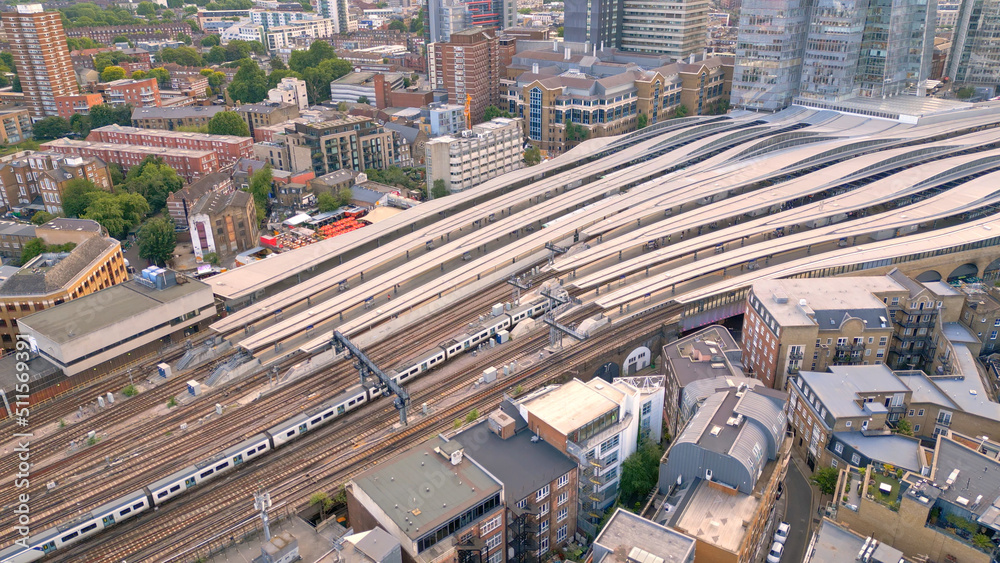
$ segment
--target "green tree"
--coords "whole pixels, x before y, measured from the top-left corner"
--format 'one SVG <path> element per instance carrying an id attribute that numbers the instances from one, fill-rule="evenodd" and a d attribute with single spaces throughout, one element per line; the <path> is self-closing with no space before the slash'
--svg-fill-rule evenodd
<path id="1" fill-rule="evenodd" d="M 123 63 L 130 62 L 135 62 L 135 58 L 120 51 L 113 51 L 109 52 L 103 52 L 99 53 L 93 57 L 94 67 L 97 72 L 101 73 L 110 66 L 119 66 Z"/>
<path id="2" fill-rule="evenodd" d="M 326 511 L 332 509 L 334 505 L 333 501 L 326 492 L 321 492 L 313 493 L 310 497 L 310 505 L 315 505 L 319 507 L 321 516 L 321 520 L 325 519 Z"/>
<path id="3" fill-rule="evenodd" d="M 43 210 L 44 211 L 39 211 L 32 216 L 31 220 L 32 224 L 37 225 L 42 225 L 55 217 L 55 215 Z"/>
<path id="4" fill-rule="evenodd" d="M 909 421 L 903 418 L 897 422 L 896 427 L 894 431 L 899 434 L 909 436 L 914 436 L 913 428 Z"/>
<path id="5" fill-rule="evenodd" d="M 126 78 L 127 75 L 125 69 L 119 66 L 108 66 L 101 72 L 100 77 L 102 82 L 109 82 Z"/>
<path id="6" fill-rule="evenodd" d="M 113 186 L 117 186 L 123 183 L 125 176 L 123 171 L 120 165 L 110 161 L 107 165 L 111 181 Z"/>
<path id="7" fill-rule="evenodd" d="M 131 105 L 113 106 L 106 104 L 100 104 L 90 108 L 89 116 L 91 128 L 99 128 L 107 125 L 116 124 L 124 126 L 131 126 L 131 115 L 133 109 Z"/>
<path id="8" fill-rule="evenodd" d="M 267 97 L 267 79 L 264 71 L 260 69 L 257 63 L 250 59 L 241 60 L 239 69 L 230 83 L 228 91 L 230 97 L 243 103 L 258 103 Z"/>
<path id="9" fill-rule="evenodd" d="M 91 118 L 89 115 L 77 114 L 73 114 L 69 121 L 72 131 L 78 134 L 82 137 L 86 137 L 89 133 L 91 129 Z"/>
<path id="10" fill-rule="evenodd" d="M 182 41 L 186 45 L 192 45 L 193 41 L 192 37 L 185 33 L 178 33 L 177 40 Z"/>
<path id="11" fill-rule="evenodd" d="M 541 153 L 539 147 L 532 146 L 524 151 L 524 157 L 525 163 L 529 166 L 533 166 L 539 164 L 541 161 Z"/>
<path id="12" fill-rule="evenodd" d="M 104 192 L 97 192 L 90 195 L 88 204 L 82 218 L 94 220 L 107 230 L 110 236 L 121 239 L 126 234 L 130 226 L 114 195 Z"/>
<path id="13" fill-rule="evenodd" d="M 178 9 L 184 7 L 184 0 L 167 0 L 167 7 L 173 9 Z"/>
<path id="14" fill-rule="evenodd" d="M 484 121 L 489 121 L 497 117 L 511 118 L 511 116 L 509 112 L 505 110 L 502 110 L 496 106 L 492 105 L 487 106 L 484 112 Z"/>
<path id="15" fill-rule="evenodd" d="M 287 70 L 288 68 L 284 62 L 280 57 L 272 57 L 269 63 L 272 71 L 283 70 Z"/>
<path id="16" fill-rule="evenodd" d="M 272 188 L 272 171 L 269 164 L 252 174 L 247 190 L 253 195 L 257 213 L 258 221 L 262 222 L 267 217 L 267 207 L 268 197 Z"/>
<path id="17" fill-rule="evenodd" d="M 288 77 L 303 79 L 303 77 L 299 72 L 286 69 L 284 70 L 276 70 L 271 72 L 268 76 L 267 80 L 268 88 L 275 88 L 280 81 L 285 78 Z"/>
<path id="18" fill-rule="evenodd" d="M 960 87 L 956 92 L 957 99 L 963 99 L 963 100 L 971 98 L 975 93 L 975 89 L 970 86 Z"/>
<path id="19" fill-rule="evenodd" d="M 69 122 L 64 118 L 56 116 L 51 116 L 38 121 L 33 125 L 33 135 L 35 139 L 41 141 L 54 139 L 64 137 L 72 131 Z"/>
<path id="20" fill-rule="evenodd" d="M 123 43 L 127 43 L 130 47 L 134 47 L 132 40 L 128 36 L 124 35 L 119 35 L 112 39 L 112 44 Z"/>
<path id="21" fill-rule="evenodd" d="M 100 48 L 102 45 L 96 41 L 88 37 L 82 37 L 80 38 L 67 38 L 67 46 L 70 51 L 88 49 Z"/>
<path id="22" fill-rule="evenodd" d="M 148 75 L 147 71 L 139 70 L 134 70 L 129 78 L 134 80 L 138 80 L 145 79 Z M 111 66 L 107 68 L 112 68 Z"/>
<path id="23" fill-rule="evenodd" d="M 34 238 L 25 243 L 21 250 L 20 264 L 24 265 L 37 256 L 47 251 L 47 247 L 45 241 L 40 238 Z"/>
<path id="24" fill-rule="evenodd" d="M 69 217 L 81 217 L 86 210 L 89 203 L 88 194 L 101 191 L 93 182 L 83 178 L 76 178 L 67 182 L 62 198 L 62 202 L 63 212 Z"/>
<path id="25" fill-rule="evenodd" d="M 448 190 L 443 179 L 435 179 L 431 191 L 431 195 L 433 199 L 445 197 L 450 194 Z"/>
<path id="26" fill-rule="evenodd" d="M 407 28 L 403 21 L 398 20 L 394 20 L 388 24 L 388 30 L 394 30 L 406 33 Z"/>
<path id="27" fill-rule="evenodd" d="M 136 9 L 136 13 L 139 15 L 148 16 L 155 15 L 157 11 L 157 5 L 148 1 L 144 1 L 139 3 Z"/>
<path id="28" fill-rule="evenodd" d="M 369 104 L 369 100 L 367 96 L 363 95 L 358 98 L 357 103 L 362 104 Z"/>
<path id="29" fill-rule="evenodd" d="M 679 105 L 674 111 L 673 118 L 681 118 L 685 117 L 689 115 L 690 111 L 685 105 Z"/>
<path id="30" fill-rule="evenodd" d="M 337 106 L 337 110 L 342 112 L 346 112 L 350 109 L 349 108 L 348 104 L 345 102 L 339 102 Z"/>
<path id="31" fill-rule="evenodd" d="M 319 194 L 317 200 L 319 212 L 327 212 L 335 210 L 340 207 L 336 198 L 331 193 L 326 192 Z"/>
<path id="32" fill-rule="evenodd" d="M 11 83 L 11 87 L 13 92 L 21 93 L 23 91 L 21 83 L 19 76 L 15 75 Z"/>
<path id="33" fill-rule="evenodd" d="M 185 66 L 204 66 L 204 61 L 200 54 L 192 47 L 188 46 L 182 46 L 175 48 L 170 48 L 162 49 L 158 56 L 159 61 L 165 63 L 171 62 Z"/>
<path id="34" fill-rule="evenodd" d="M 169 87 L 170 83 L 170 76 L 169 71 L 162 67 L 158 67 L 149 71 L 147 75 L 152 78 L 156 78 L 159 88 L 165 88 Z"/>
<path id="35" fill-rule="evenodd" d="M 176 244 L 176 235 L 173 222 L 169 217 L 159 217 L 148 221 L 138 230 L 138 249 L 140 257 L 152 261 L 158 265 L 164 266 L 172 257 Z"/>
<path id="36" fill-rule="evenodd" d="M 215 266 L 219 266 L 221 262 L 219 257 L 217 253 L 213 252 L 203 254 L 203 261 Z"/>
<path id="37" fill-rule="evenodd" d="M 559 26 L 556 31 L 557 35 L 557 37 L 564 37 L 564 28 L 563 26 Z"/>
<path id="38" fill-rule="evenodd" d="M 567 143 L 577 143 L 586 140 L 589 136 L 589 130 L 581 125 L 576 123 L 570 122 L 565 126 L 565 137 Z"/>
<path id="39" fill-rule="evenodd" d="M 232 135 L 246 137 L 251 137 L 250 132 L 246 121 L 236 111 L 224 111 L 218 113 L 211 118 L 208 124 L 208 130 L 209 134 L 220 135 Z"/>
<path id="40" fill-rule="evenodd" d="M 639 446 L 637 450 L 622 463 L 620 487 L 620 501 L 623 506 L 630 507 L 636 503 L 645 500 L 651 490 L 656 486 L 658 481 L 660 460 L 663 452 L 659 445 L 645 438 Z"/>
<path id="41" fill-rule="evenodd" d="M 211 47 L 220 45 L 220 39 L 218 35 L 208 35 L 201 39 L 200 44 L 204 47 Z"/>
<path id="42" fill-rule="evenodd" d="M 184 184 L 183 180 L 171 166 L 165 165 L 162 158 L 155 156 L 148 156 L 139 164 L 130 168 L 124 182 L 126 189 L 131 193 L 141 195 L 148 204 L 150 210 L 155 213 L 165 206 L 167 197 L 172 193 L 182 188 Z"/>
<path id="43" fill-rule="evenodd" d="M 410 87 L 412 83 L 409 77 L 404 77 L 403 80 L 403 84 L 404 88 L 408 88 Z"/>
<path id="44" fill-rule="evenodd" d="M 645 113 L 640 113 L 637 118 L 637 129 L 642 129 L 646 127 L 648 123 L 648 118 Z"/>
<path id="45" fill-rule="evenodd" d="M 819 488 L 822 494 L 830 495 L 834 493 L 839 475 L 839 470 L 834 467 L 824 467 L 819 469 L 810 477 L 810 481 Z"/>
<path id="46" fill-rule="evenodd" d="M 532 14 L 532 10 L 529 8 L 522 8 L 517 10 L 519 14 L 526 15 Z"/>
<path id="47" fill-rule="evenodd" d="M 353 198 L 353 193 L 350 187 L 344 187 L 338 192 L 337 197 L 337 202 L 339 205 L 341 207 L 350 205 Z"/>

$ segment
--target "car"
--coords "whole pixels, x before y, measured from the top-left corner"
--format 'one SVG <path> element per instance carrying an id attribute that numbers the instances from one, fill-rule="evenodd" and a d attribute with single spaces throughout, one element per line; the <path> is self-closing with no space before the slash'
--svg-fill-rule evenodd
<path id="1" fill-rule="evenodd" d="M 786 522 L 780 522 L 777 527 L 774 533 L 774 541 L 783 545 L 787 540 L 790 529 L 790 525 Z"/>
<path id="2" fill-rule="evenodd" d="M 766 558 L 768 563 L 779 563 L 783 552 L 783 545 L 778 542 L 774 542 Z"/>

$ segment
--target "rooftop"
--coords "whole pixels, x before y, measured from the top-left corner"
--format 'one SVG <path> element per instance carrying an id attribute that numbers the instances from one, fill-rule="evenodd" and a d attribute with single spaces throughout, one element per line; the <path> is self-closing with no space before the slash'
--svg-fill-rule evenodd
<path id="1" fill-rule="evenodd" d="M 87 219 L 67 218 L 57 217 L 41 225 L 41 228 L 50 230 L 63 231 L 85 232 L 100 233 L 102 230 L 100 224 L 95 221 Z"/>
<path id="2" fill-rule="evenodd" d="M 221 212 L 227 208 L 232 207 L 245 208 L 250 200 L 253 196 L 248 192 L 240 190 L 236 190 L 228 194 L 220 192 L 210 192 L 200 198 L 191 210 L 190 214 L 202 214 L 213 215 Z"/>
<path id="3" fill-rule="evenodd" d="M 262 103 L 250 104 L 243 104 L 236 108 L 236 111 L 243 113 L 253 113 L 268 114 L 282 109 L 289 108 L 293 106 L 297 107 L 297 105 L 288 103 L 278 102 L 260 102 Z"/>
<path id="4" fill-rule="evenodd" d="M 992 504 L 1000 498 L 1000 462 L 988 456 L 946 437 L 942 436 L 938 443 L 935 455 L 932 479 L 942 490 L 938 498 L 963 507 L 977 515 L 983 515 Z"/>
<path id="5" fill-rule="evenodd" d="M 181 138 L 211 142 L 228 143 L 248 144 L 252 143 L 252 139 L 248 137 L 243 137 L 232 135 L 219 135 L 203 133 L 149 129 L 122 126 L 117 124 L 113 124 L 91 130 L 91 132 L 100 132 L 119 133 L 129 135 L 140 135 L 154 137 Z"/>
<path id="6" fill-rule="evenodd" d="M 872 294 L 876 292 L 900 292 L 906 290 L 888 276 L 860 276 L 855 277 L 822 280 L 810 279 L 770 279 L 753 282 L 753 293 L 781 326 L 819 326 L 820 330 L 840 327 L 846 315 L 867 321 L 867 326 L 874 328 L 889 320 L 885 303 Z M 800 300 L 806 300 L 805 308 L 800 305 Z M 814 312 L 814 318 L 810 317 L 809 312 Z"/>
<path id="7" fill-rule="evenodd" d="M 435 437 L 397 455 L 354 478 L 352 482 L 375 502 L 404 534 L 414 541 L 435 528 L 501 491 L 501 485 L 471 461 L 463 459 L 455 466 L 437 450 L 452 451 L 443 439 Z"/>
<path id="8" fill-rule="evenodd" d="M 922 465 L 919 450 L 920 443 L 919 439 L 893 433 L 885 434 L 866 435 L 862 432 L 837 432 L 833 435 L 839 440 L 871 459 L 890 464 L 914 472 L 920 472 Z"/>
<path id="9" fill-rule="evenodd" d="M 831 520 L 824 518 L 815 534 L 815 540 L 810 551 L 806 555 L 803 563 L 855 563 L 868 538 L 857 534 Z M 869 560 L 873 563 L 899 563 L 903 558 L 902 552 L 884 543 L 879 543 Z"/>
<path id="10" fill-rule="evenodd" d="M 43 148 L 59 148 L 100 150 L 130 152 L 160 155 L 169 155 L 193 158 L 199 158 L 209 155 L 215 156 L 215 150 L 199 150 L 175 148 L 153 147 L 135 144 L 121 144 L 72 140 L 64 138 L 46 142 Z"/>
<path id="11" fill-rule="evenodd" d="M 883 364 L 876 365 L 840 366 L 830 366 L 827 373 L 803 371 L 798 376 L 809 386 L 834 418 L 847 417 L 856 417 L 864 415 L 864 409 L 857 404 L 858 394 L 904 392 L 910 389 L 895 376 L 891 369 Z"/>
<path id="12" fill-rule="evenodd" d="M 155 308 L 166 307 L 169 313 L 169 303 L 199 292 L 210 292 L 208 285 L 199 281 L 178 276 L 178 283 L 161 290 L 148 287 L 131 280 L 32 314 L 18 321 L 59 344 L 64 344 L 74 339 L 109 327 Z M 86 242 L 102 239 L 95 237 Z M 100 314 L 93 314 L 98 309 Z"/>
<path id="13" fill-rule="evenodd" d="M 665 360 L 670 362 L 675 379 L 682 388 L 695 381 L 705 379 L 712 379 L 722 376 L 743 376 L 742 366 L 739 362 L 742 352 L 727 328 L 720 326 L 711 326 L 663 347 Z M 738 362 L 733 363 L 734 357 Z"/>
<path id="14" fill-rule="evenodd" d="M 59 291 L 81 274 L 92 264 L 102 256 L 120 244 L 117 240 L 105 237 L 96 236 L 89 238 L 77 246 L 70 253 L 48 253 L 38 256 L 23 267 L 16 275 L 12 276 L 0 288 L 0 296 L 8 297 L 19 296 L 37 296 L 49 294 Z M 55 310 L 51 308 L 43 312 Z"/>
<path id="15" fill-rule="evenodd" d="M 747 529 L 744 524 L 752 521 L 759 502 L 754 496 L 740 493 L 730 494 L 714 488 L 707 481 L 698 480 L 694 491 L 688 493 L 674 522 L 674 527 L 681 531 L 705 542 L 731 552 L 737 552 Z"/>
<path id="16" fill-rule="evenodd" d="M 607 412 L 618 409 L 619 404 L 603 395 L 598 386 L 604 387 L 610 384 L 596 383 L 593 388 L 576 379 L 574 379 L 526 402 L 521 405 L 533 415 L 546 423 L 562 434 L 567 435 Z M 573 404 L 573 408 L 565 407 Z"/>
<path id="17" fill-rule="evenodd" d="M 136 108 L 131 115 L 133 120 L 156 118 L 175 119 L 202 117 L 208 119 L 214 116 L 215 114 L 226 110 L 226 106 L 184 106 L 182 107 L 171 107 L 167 108 L 155 107 L 144 107 Z"/>
<path id="18" fill-rule="evenodd" d="M 0 235 L 30 237 L 35 237 L 35 226 L 28 223 L 22 223 L 10 221 L 0 221 Z"/>
<path id="19" fill-rule="evenodd" d="M 594 541 L 594 563 L 630 563 L 635 560 L 644 561 L 632 557 L 633 549 L 638 549 L 659 559 L 663 563 L 682 563 L 689 559 L 696 543 L 694 539 L 681 533 L 651 521 L 618 507 Z"/>

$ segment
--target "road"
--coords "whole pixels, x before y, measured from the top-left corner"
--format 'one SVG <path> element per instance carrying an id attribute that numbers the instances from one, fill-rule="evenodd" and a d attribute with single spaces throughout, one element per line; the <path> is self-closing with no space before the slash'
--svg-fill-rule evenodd
<path id="1" fill-rule="evenodd" d="M 787 506 L 785 514 L 785 519 L 791 526 L 789 537 L 786 542 L 782 563 L 800 563 L 803 559 L 805 550 L 809 540 L 809 526 L 812 516 L 811 500 L 812 488 L 808 480 L 800 471 L 796 463 L 790 463 L 786 476 L 784 493 L 787 497 Z"/>

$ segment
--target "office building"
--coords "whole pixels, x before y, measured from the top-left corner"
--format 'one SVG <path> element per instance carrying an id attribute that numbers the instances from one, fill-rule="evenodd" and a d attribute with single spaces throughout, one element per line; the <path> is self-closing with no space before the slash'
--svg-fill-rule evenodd
<path id="1" fill-rule="evenodd" d="M 75 94 L 59 96 L 55 97 L 56 104 L 58 109 L 58 115 L 68 120 L 75 114 L 88 115 L 90 110 L 93 106 L 105 103 L 104 96 L 99 93 L 88 93 L 86 94 Z"/>
<path id="2" fill-rule="evenodd" d="M 838 524 L 834 521 L 824 517 L 819 526 L 813 533 L 812 540 L 808 542 L 807 552 L 803 563 L 852 563 L 856 561 L 858 554 L 867 553 L 864 559 L 865 563 L 906 563 L 901 551 L 871 536 L 865 536 L 857 533 L 844 526 Z"/>
<path id="3" fill-rule="evenodd" d="M 516 404 L 519 414 L 526 420 L 531 431 L 575 460 L 578 466 L 578 487 L 577 528 L 582 534 L 596 535 L 603 513 L 614 503 L 617 496 L 622 462 L 636 450 L 641 434 L 656 442 L 661 438 L 663 386 L 638 387 L 638 378 L 622 378 L 610 383 L 596 377 L 587 383 L 574 379 L 560 386 L 547 386 L 518 398 Z M 574 405 L 568 410 L 565 405 Z"/>
<path id="4" fill-rule="evenodd" d="M 501 53 L 501 43 L 496 32 L 479 27 L 474 27 L 451 35 L 450 41 L 430 44 L 428 50 L 429 79 L 432 87 L 447 91 L 450 102 L 464 105 L 468 99 L 470 106 L 472 123 L 482 122 L 486 107 L 500 104 L 500 80 L 504 73 L 504 57 Z"/>
<path id="5" fill-rule="evenodd" d="M 298 105 L 289 103 L 268 101 L 255 104 L 243 104 L 235 109 L 241 115 L 247 123 L 251 134 L 256 140 L 263 140 L 258 138 L 257 128 L 277 125 L 298 117 L 300 114 Z"/>
<path id="6" fill-rule="evenodd" d="M 294 133 L 283 134 L 285 142 L 291 145 L 308 147 L 311 154 L 311 168 L 318 177 L 341 168 L 362 171 L 370 168 L 383 169 L 396 164 L 398 160 L 393 133 L 384 129 L 370 118 L 358 116 L 346 116 L 346 117 L 318 123 L 295 123 Z"/>
<path id="7" fill-rule="evenodd" d="M 695 559 L 695 551 L 696 541 L 691 537 L 618 507 L 593 542 L 592 558 L 587 563 L 633 563 L 639 561 L 681 563 L 693 563 Z"/>
<path id="8" fill-rule="evenodd" d="M 172 148 L 160 148 L 137 145 L 104 143 L 63 139 L 59 139 L 42 144 L 43 150 L 84 157 L 97 157 L 106 162 L 118 164 L 125 171 L 142 162 L 147 156 L 161 157 L 166 165 L 173 167 L 185 181 L 192 182 L 210 173 L 218 171 L 220 167 L 218 157 L 215 151 Z"/>
<path id="9" fill-rule="evenodd" d="M 213 116 L 222 111 L 226 111 L 227 107 L 221 106 L 214 106 L 162 107 L 149 107 L 135 108 L 132 115 L 132 126 L 147 129 L 160 129 L 173 131 L 180 127 L 199 127 L 206 126 Z"/>
<path id="10" fill-rule="evenodd" d="M 611 48 L 620 46 L 622 30 L 622 16 L 624 11 L 623 0 L 567 0 L 564 5 L 564 38 L 566 42 L 583 43 L 604 48 Z"/>
<path id="11" fill-rule="evenodd" d="M 90 130 L 87 140 L 93 142 L 177 149 L 184 149 L 215 152 L 220 166 L 234 164 L 241 158 L 250 158 L 253 153 L 253 142 L 252 138 L 229 135 L 217 135 L 189 132 L 154 130 L 122 126 L 114 124 Z"/>
<path id="12" fill-rule="evenodd" d="M 292 77 L 286 77 L 279 82 L 276 87 L 268 91 L 268 97 L 269 101 L 282 104 L 292 104 L 297 106 L 300 111 L 305 110 L 309 107 L 308 98 L 305 81 Z"/>
<path id="13" fill-rule="evenodd" d="M 256 208 L 252 194 L 241 189 L 227 193 L 220 191 L 212 191 L 202 196 L 188 211 L 188 224 L 193 248 L 197 262 L 202 262 L 206 253 L 215 253 L 221 257 L 230 256 L 257 246 L 259 231 Z"/>
<path id="14" fill-rule="evenodd" d="M 1000 0 L 968 0 L 960 3 L 960 8 L 954 27 L 952 48 L 949 55 L 946 74 L 957 86 L 983 86 L 995 89 L 1000 81 Z"/>
<path id="15" fill-rule="evenodd" d="M 31 152 L 0 164 L 0 206 L 9 211 L 40 201 L 47 212 L 57 215 L 63 214 L 62 203 L 62 195 L 68 183 L 74 179 L 81 178 L 93 182 L 96 187 L 110 191 L 112 187 L 110 176 L 106 163 L 98 157 L 80 157 L 48 152 Z"/>
<path id="16" fill-rule="evenodd" d="M 425 23 L 427 27 L 426 39 L 427 43 L 448 42 L 452 34 L 462 31 L 472 26 L 470 13 L 468 5 L 461 0 L 427 0 L 427 17 Z"/>
<path id="17" fill-rule="evenodd" d="M 0 110 L 0 143 L 5 144 L 17 144 L 31 137 L 32 133 L 32 122 L 30 113 L 27 109 L 21 108 L 6 108 Z"/>
<path id="18" fill-rule="evenodd" d="M 705 52 L 706 47 L 709 7 L 709 0 L 623 0 L 621 11 L 621 35 L 620 48 L 625 51 L 633 51 L 668 55 L 676 62 L 695 54 L 700 55 Z"/>
<path id="19" fill-rule="evenodd" d="M 424 145 L 427 187 L 429 191 L 439 179 L 451 193 L 463 191 L 505 173 L 519 169 L 523 166 L 523 119 L 496 118 L 489 122 L 474 125 L 471 131 L 463 131 L 459 136 L 443 136 L 428 140 Z"/>
<path id="20" fill-rule="evenodd" d="M 739 19 L 731 100 L 732 106 L 757 110 L 776 111 L 789 106 L 798 94 L 802 73 L 807 31 L 809 26 L 811 1 L 806 0 L 743 0 Z"/>
<path id="21" fill-rule="evenodd" d="M 41 4 L 21 4 L 14 7 L 15 11 L 3 12 L 2 17 L 3 30 L 6 34 L 14 60 L 16 72 L 20 78 L 25 101 L 32 116 L 35 120 L 58 115 L 58 108 L 54 97 L 79 93 L 67 45 L 60 12 L 44 12 Z"/>

